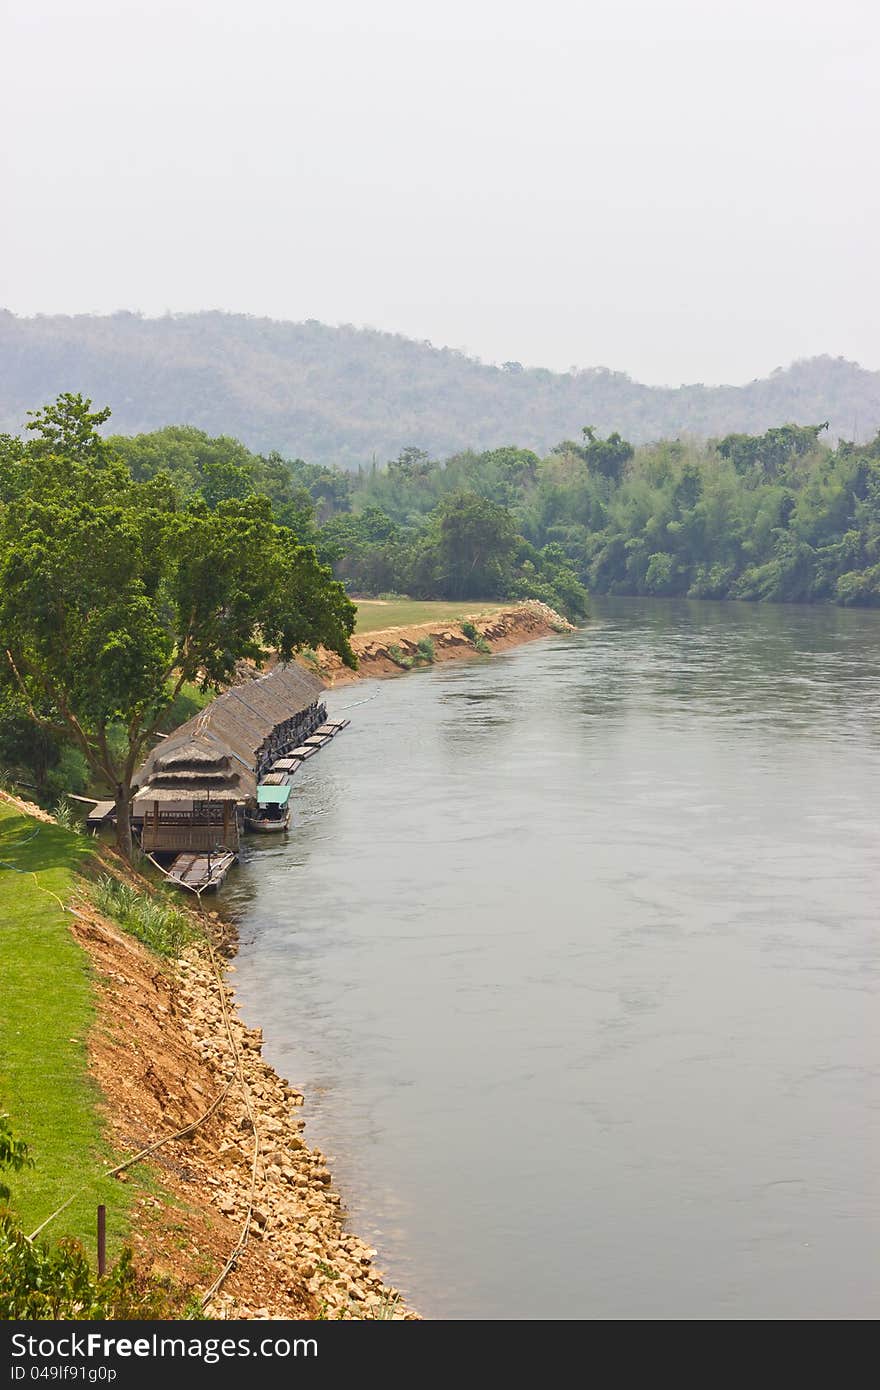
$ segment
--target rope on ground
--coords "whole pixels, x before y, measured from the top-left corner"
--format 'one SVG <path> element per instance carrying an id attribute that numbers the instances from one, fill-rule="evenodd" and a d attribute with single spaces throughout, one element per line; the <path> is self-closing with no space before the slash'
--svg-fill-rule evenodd
<path id="1" fill-rule="evenodd" d="M 31 833 L 23 839 L 13 842 L 10 846 L 11 850 L 16 850 L 31 842 L 40 832 L 40 827 L 38 824 Z"/>
<path id="2" fill-rule="evenodd" d="M 235 1079 L 239 1080 L 246 1110 L 254 1137 L 254 1152 L 251 1170 L 251 1178 L 247 1209 L 240 1237 L 222 1270 L 202 1297 L 201 1304 L 203 1311 L 207 1310 L 212 1300 L 235 1266 L 247 1240 L 252 1219 L 261 1144 L 239 1051 L 233 1033 L 226 1000 L 226 991 L 210 937 L 206 932 L 205 938 L 208 948 L 228 1041 L 234 1058 L 234 1075 L 227 1084 L 224 1095 L 228 1093 Z M 190 889 L 197 897 L 200 912 L 202 911 L 201 890 L 194 887 Z M 152 856 L 148 855 L 152 863 L 168 878 L 167 873 Z"/>
<path id="3" fill-rule="evenodd" d="M 175 1140 L 184 1138 L 193 1132 L 210 1117 L 227 1096 L 237 1078 L 233 1076 L 204 1113 L 196 1120 L 179 1130 L 156 1141 L 117 1166 L 102 1171 L 101 1177 L 113 1177 L 146 1158 L 164 1145 Z M 27 1238 L 32 1241 L 81 1194 L 88 1190 L 89 1184 L 85 1184 L 78 1189 L 60 1206 L 47 1217 Z"/>
<path id="4" fill-rule="evenodd" d="M 166 1144 L 187 1137 L 209 1119 L 226 1098 L 237 1080 L 240 1084 L 245 1106 L 254 1136 L 254 1149 L 247 1209 L 240 1237 L 222 1270 L 203 1296 L 201 1302 L 202 1309 L 206 1311 L 212 1300 L 234 1267 L 246 1243 L 252 1221 L 261 1143 L 239 1050 L 235 1041 L 226 999 L 226 990 L 210 937 L 206 932 L 205 937 L 220 1001 L 225 1029 L 234 1060 L 233 1073 L 222 1090 L 203 1114 L 179 1130 L 156 1141 L 116 1166 L 104 1170 L 102 1177 L 114 1177 L 148 1157 Z M 31 1242 L 80 1195 L 88 1189 L 89 1184 L 84 1184 L 72 1194 L 41 1223 L 27 1238 Z M 78 913 L 64 904 L 58 896 L 40 885 L 34 872 L 21 869 L 4 861 L 0 861 L 5 866 L 20 874 L 30 873 L 39 889 L 55 899 L 61 909 L 83 920 Z M 196 894 L 201 911 L 201 892 L 194 889 Z M 152 862 L 164 873 L 159 864 L 148 855 Z"/>
<path id="5" fill-rule="evenodd" d="M 205 938 L 208 948 L 228 1041 L 234 1058 L 234 1072 L 224 1091 L 211 1108 L 212 1111 L 228 1093 L 236 1079 L 240 1082 L 243 1099 L 254 1137 L 254 1149 L 247 1209 L 240 1237 L 222 1270 L 202 1297 L 201 1304 L 203 1311 L 207 1310 L 212 1300 L 235 1266 L 248 1238 L 252 1219 L 261 1144 L 239 1051 L 233 1033 L 226 1000 L 226 991 L 210 936 L 206 933 Z M 169 1136 L 169 1140 L 163 1140 L 113 1171 L 117 1172 L 141 1159 L 165 1142 L 191 1132 L 209 1116 L 210 1112 L 178 1135 Z M 146 856 L 167 879 L 168 874 L 151 855 Z M 202 910 L 201 891 L 191 887 L 197 898 L 200 912 Z"/>
<path id="6" fill-rule="evenodd" d="M 31 876 L 38 890 L 53 898 L 63 912 L 68 912 L 80 920 L 84 920 L 75 910 L 67 906 L 58 895 L 40 884 L 35 871 L 23 869 L 6 860 L 0 860 L 0 866 L 8 869 L 23 876 Z M 38 825 L 33 833 L 25 839 L 14 843 L 10 847 L 13 851 L 17 850 L 34 839 L 41 829 Z"/>
<path id="7" fill-rule="evenodd" d="M 206 1311 L 215 1295 L 235 1265 L 246 1243 L 251 1225 L 257 1178 L 257 1172 L 261 1148 L 259 1135 L 242 1066 L 240 1053 L 232 1032 L 226 1000 L 226 992 L 217 965 L 213 945 L 208 937 L 208 946 L 214 971 L 218 984 L 224 1022 L 235 1060 L 237 1074 L 240 1081 L 245 1105 L 254 1136 L 254 1152 L 251 1173 L 251 1182 L 246 1215 L 241 1234 L 237 1243 L 219 1276 L 210 1286 L 202 1298 L 202 1310 Z"/>
<path id="8" fill-rule="evenodd" d="M 211 957 L 212 965 L 219 992 L 228 1035 L 238 1066 L 222 1090 L 203 1114 L 179 1130 L 156 1141 L 116 1166 L 103 1170 L 102 1177 L 114 1177 L 148 1157 L 166 1144 L 187 1137 L 209 1119 L 226 1098 L 237 1080 L 243 1081 L 240 1062 L 232 1035 L 225 1003 L 225 992 L 210 939 L 206 937 Z M 44 1220 L 27 1238 L 31 1242 L 82 1193 L 88 1190 L 89 1184 L 83 1184 Z M 246 1095 L 247 1108 L 253 1125 L 253 1118 L 250 1109 L 249 1100 Z M 72 912 L 76 917 L 81 916 L 62 904 L 63 910 Z M 256 1185 L 253 1181 L 251 1196 Z M 25 873 L 30 871 L 16 870 L 16 872 Z M 248 1214 L 250 1219 L 251 1202 Z"/>

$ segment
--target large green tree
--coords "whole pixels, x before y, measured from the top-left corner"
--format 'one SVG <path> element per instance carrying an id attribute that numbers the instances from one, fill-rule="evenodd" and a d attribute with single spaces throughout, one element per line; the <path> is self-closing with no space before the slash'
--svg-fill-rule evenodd
<path id="1" fill-rule="evenodd" d="M 0 448 L 0 638 L 6 668 L 35 724 L 62 731 L 81 749 L 94 773 L 112 787 L 117 805 L 117 842 L 124 854 L 131 855 L 130 801 L 133 776 L 169 704 L 187 681 L 215 688 L 229 680 L 239 659 L 262 662 L 272 650 L 287 660 L 299 646 L 324 644 L 355 665 L 350 641 L 356 609 L 313 551 L 273 521 L 270 501 L 258 495 L 228 496 L 208 502 L 199 493 L 182 501 L 167 473 L 136 482 L 98 430 L 110 412 L 92 412 L 90 400 L 66 394 L 32 417 L 28 445 L 7 440 Z"/>
<path id="2" fill-rule="evenodd" d="M 439 561 L 450 596 L 462 599 L 498 592 L 504 585 L 506 566 L 516 548 L 517 538 L 512 515 L 504 508 L 472 492 L 456 494 L 445 499 L 436 513 Z"/>

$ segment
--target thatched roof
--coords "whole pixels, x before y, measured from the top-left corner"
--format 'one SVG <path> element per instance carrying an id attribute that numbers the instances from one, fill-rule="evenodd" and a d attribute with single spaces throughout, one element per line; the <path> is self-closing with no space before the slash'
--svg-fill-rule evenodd
<path id="1" fill-rule="evenodd" d="M 194 782 L 191 786 L 166 787 L 149 784 L 133 797 L 132 804 L 136 819 L 140 819 L 145 809 L 149 809 L 154 801 L 162 804 L 171 803 L 178 803 L 183 807 L 188 806 L 193 800 L 204 801 L 210 800 L 213 805 L 224 801 L 237 802 L 243 800 L 249 793 L 234 785 L 208 789 Z"/>
<path id="2" fill-rule="evenodd" d="M 181 744 L 177 742 L 177 736 L 182 730 L 178 729 L 170 741 L 163 742 L 162 746 L 156 750 L 154 766 L 158 769 L 169 768 L 182 763 L 197 765 L 206 769 L 211 768 L 222 769 L 228 767 L 229 757 L 219 750 L 209 748 L 193 739 L 189 739 Z M 185 725 L 180 728 L 189 727 Z"/>
<path id="3" fill-rule="evenodd" d="M 224 787 L 228 795 L 243 800 L 256 795 L 258 754 L 276 729 L 315 703 L 325 691 L 321 680 L 293 662 L 224 692 L 155 748 L 135 775 L 134 783 L 140 789 L 136 801 L 149 801 L 153 792 L 162 792 L 159 800 L 199 798 L 202 792 L 220 800 Z"/>

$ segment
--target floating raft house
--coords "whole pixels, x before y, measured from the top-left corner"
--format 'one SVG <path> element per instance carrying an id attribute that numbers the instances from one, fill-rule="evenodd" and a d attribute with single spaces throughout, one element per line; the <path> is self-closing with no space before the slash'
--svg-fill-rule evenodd
<path id="1" fill-rule="evenodd" d="M 256 803 L 258 787 L 278 760 L 304 753 L 304 742 L 328 719 L 321 697 L 325 688 L 318 677 L 291 662 L 226 691 L 157 746 L 136 774 L 132 818 L 145 852 L 156 854 L 238 852 L 246 803 Z M 308 755 L 318 750 L 309 746 Z"/>

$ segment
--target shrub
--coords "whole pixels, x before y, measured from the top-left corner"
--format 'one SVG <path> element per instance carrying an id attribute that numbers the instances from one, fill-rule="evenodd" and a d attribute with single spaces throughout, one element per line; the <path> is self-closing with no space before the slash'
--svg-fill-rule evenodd
<path id="1" fill-rule="evenodd" d="M 407 670 L 411 669 L 414 663 L 413 657 L 405 654 L 399 644 L 393 644 L 388 647 L 388 653 L 391 659 L 401 668 Z"/>
<path id="2" fill-rule="evenodd" d="M 125 1247 L 114 1270 L 101 1277 L 93 1276 L 83 1248 L 73 1239 L 62 1239 L 53 1244 L 31 1242 L 15 1221 L 11 1213 L 0 1211 L 0 1320 L 117 1319 L 160 1319 L 194 1315 L 196 1304 L 180 1309 L 185 1295 L 167 1282 L 142 1275 L 134 1268 L 131 1248 Z"/>
<path id="3" fill-rule="evenodd" d="M 22 1140 L 15 1137 L 11 1129 L 8 1115 L 0 1113 L 0 1168 L 7 1167 L 17 1172 L 26 1167 L 33 1167 L 33 1159 L 29 1157 L 27 1144 Z M 0 1181 L 0 1202 L 8 1202 L 10 1195 L 10 1190 Z"/>
<path id="4" fill-rule="evenodd" d="M 481 654 L 491 654 L 491 648 L 484 636 L 481 635 L 473 623 L 469 621 L 463 621 L 461 625 L 462 632 L 472 643 L 476 651 Z"/>
<path id="5" fill-rule="evenodd" d="M 861 571 L 847 571 L 838 578 L 836 586 L 836 601 L 843 606 L 880 606 L 880 565 Z"/>
<path id="6" fill-rule="evenodd" d="M 66 799 L 62 797 L 51 810 L 57 824 L 62 828 L 74 833 L 82 833 L 82 821 Z"/>
<path id="7" fill-rule="evenodd" d="M 114 920 L 126 931 L 158 954 L 175 958 L 182 948 L 195 935 L 189 918 L 182 912 L 170 905 L 138 892 L 130 886 L 105 875 L 98 882 L 95 892 L 95 901 L 100 911 Z"/>
<path id="8" fill-rule="evenodd" d="M 429 664 L 433 663 L 435 659 L 435 645 L 433 640 L 430 636 L 426 636 L 419 639 L 417 643 L 418 658 Z"/>

